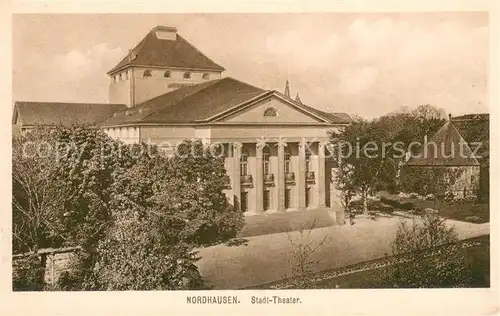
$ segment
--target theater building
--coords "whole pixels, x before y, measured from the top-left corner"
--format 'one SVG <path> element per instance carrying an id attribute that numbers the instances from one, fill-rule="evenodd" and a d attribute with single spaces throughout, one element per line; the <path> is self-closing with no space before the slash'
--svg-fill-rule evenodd
<path id="1" fill-rule="evenodd" d="M 299 210 L 334 207 L 338 198 L 332 182 L 333 159 L 329 159 L 325 146 L 329 131 L 342 128 L 350 123 L 351 119 L 346 114 L 325 112 L 302 103 L 299 97 L 291 98 L 288 82 L 283 93 L 273 90 L 266 90 L 223 75 L 225 69 L 203 54 L 178 34 L 176 28 L 159 26 L 151 30 L 142 41 L 125 56 L 108 74 L 110 78 L 109 103 L 115 107 L 124 106 L 98 123 L 109 136 L 130 143 L 144 142 L 156 144 L 163 148 L 171 148 L 187 139 L 202 139 L 205 143 L 220 146 L 230 182 L 226 191 L 229 200 L 243 212 L 250 214 L 273 211 Z"/>

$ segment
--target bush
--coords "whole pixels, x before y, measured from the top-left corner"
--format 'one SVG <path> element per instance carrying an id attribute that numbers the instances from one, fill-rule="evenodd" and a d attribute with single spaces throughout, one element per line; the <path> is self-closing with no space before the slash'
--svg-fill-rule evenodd
<path id="1" fill-rule="evenodd" d="M 387 282 L 394 287 L 403 288 L 461 287 L 469 283 L 471 276 L 467 258 L 462 248 L 456 244 L 459 240 L 453 228 L 447 228 L 444 221 L 436 216 L 424 215 L 420 225 L 414 221 L 412 226 L 408 227 L 404 221 L 400 223 L 396 237 L 392 245 L 392 254 L 401 256 L 408 261 L 390 267 Z"/>
<path id="2" fill-rule="evenodd" d="M 19 259 L 15 259 L 13 262 L 13 271 L 12 276 L 13 278 L 12 283 L 14 291 L 40 291 L 44 290 L 45 285 L 44 278 L 45 267 L 37 255 L 31 255 L 31 256 Z"/>

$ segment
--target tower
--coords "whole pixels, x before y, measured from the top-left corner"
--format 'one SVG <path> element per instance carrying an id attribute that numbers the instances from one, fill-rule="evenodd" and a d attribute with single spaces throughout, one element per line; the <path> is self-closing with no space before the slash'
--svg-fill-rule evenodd
<path id="1" fill-rule="evenodd" d="M 107 73 L 110 77 L 109 102 L 125 104 L 129 107 L 133 107 L 138 104 L 181 87 L 192 85 L 215 79 L 220 79 L 225 69 L 210 59 L 179 35 L 175 27 L 157 26 L 150 31 L 118 64 Z"/>

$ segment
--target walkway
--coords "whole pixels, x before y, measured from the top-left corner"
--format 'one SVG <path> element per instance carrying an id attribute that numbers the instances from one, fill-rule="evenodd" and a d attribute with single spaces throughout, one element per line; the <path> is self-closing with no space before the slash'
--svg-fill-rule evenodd
<path id="1" fill-rule="evenodd" d="M 202 249 L 198 252 L 202 259 L 198 262 L 199 269 L 204 279 L 210 283 L 214 289 L 234 289 L 258 285 L 271 282 L 292 276 L 293 258 L 291 254 L 291 246 L 287 233 L 279 233 L 267 235 L 247 237 L 247 243 L 236 246 L 218 245 Z M 375 220 L 365 219 L 357 219 L 355 225 L 333 226 L 314 229 L 308 238 L 315 245 L 326 236 L 327 240 L 313 257 L 318 263 L 314 265 L 313 272 L 344 266 L 381 257 L 390 252 L 390 245 L 395 236 L 400 218 L 396 217 L 388 217 Z M 475 224 L 448 220 L 448 225 L 454 225 L 460 239 L 489 234 L 489 223 Z M 302 236 L 296 231 L 289 234 L 295 241 L 308 239 L 305 232 Z"/>

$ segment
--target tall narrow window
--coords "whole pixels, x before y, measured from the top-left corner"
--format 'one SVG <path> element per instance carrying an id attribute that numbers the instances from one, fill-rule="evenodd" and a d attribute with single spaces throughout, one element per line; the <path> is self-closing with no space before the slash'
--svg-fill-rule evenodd
<path id="1" fill-rule="evenodd" d="M 287 174 L 291 172 L 291 153 L 289 152 L 285 152 L 285 174 Z"/>
<path id="2" fill-rule="evenodd" d="M 311 154 L 309 150 L 306 149 L 305 154 L 305 162 L 306 172 L 310 172 L 311 168 L 310 169 L 311 165 L 310 167 L 311 162 L 310 158 Z"/>
<path id="3" fill-rule="evenodd" d="M 164 74 L 164 78 L 171 78 L 171 72 L 169 71 L 165 71 Z"/>
<path id="4" fill-rule="evenodd" d="M 242 155 L 241 153 L 240 166 L 241 172 L 240 170 L 241 176 L 247 176 L 248 174 L 248 155 L 245 153 L 243 153 Z"/>
<path id="5" fill-rule="evenodd" d="M 270 173 L 270 157 L 271 155 L 269 147 L 265 146 L 263 149 L 263 169 L 264 175 L 269 175 Z"/>
<path id="6" fill-rule="evenodd" d="M 151 70 L 147 69 L 148 70 L 144 70 L 143 75 L 143 77 L 152 77 L 152 75 Z"/>
<path id="7" fill-rule="evenodd" d="M 183 76 L 184 79 L 190 79 L 191 77 L 191 73 L 189 72 L 185 72 Z"/>

